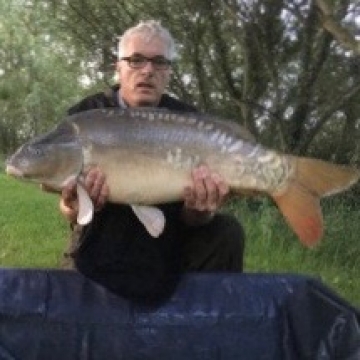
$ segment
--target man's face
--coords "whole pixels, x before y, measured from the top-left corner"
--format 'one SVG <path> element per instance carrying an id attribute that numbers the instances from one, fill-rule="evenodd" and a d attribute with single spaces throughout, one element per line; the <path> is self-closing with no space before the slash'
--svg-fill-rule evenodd
<path id="1" fill-rule="evenodd" d="M 171 69 L 156 69 L 153 63 L 149 61 L 141 68 L 132 68 L 126 60 L 119 60 L 117 67 L 118 75 L 121 85 L 120 94 L 125 101 L 130 107 L 149 106 L 157 106 L 164 91 L 169 81 Z M 166 47 L 160 38 L 154 38 L 149 42 L 143 39 L 138 35 L 133 35 L 125 44 L 124 53 L 124 57 L 142 56 L 148 58 L 152 58 L 157 57 L 166 58 Z"/>

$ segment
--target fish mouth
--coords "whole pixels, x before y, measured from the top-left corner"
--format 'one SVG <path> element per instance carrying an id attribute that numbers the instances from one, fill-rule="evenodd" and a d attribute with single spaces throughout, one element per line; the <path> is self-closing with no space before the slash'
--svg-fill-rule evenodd
<path id="1" fill-rule="evenodd" d="M 24 175 L 22 171 L 12 165 L 6 165 L 6 169 L 5 170 L 7 175 L 13 176 L 16 177 L 24 177 Z"/>

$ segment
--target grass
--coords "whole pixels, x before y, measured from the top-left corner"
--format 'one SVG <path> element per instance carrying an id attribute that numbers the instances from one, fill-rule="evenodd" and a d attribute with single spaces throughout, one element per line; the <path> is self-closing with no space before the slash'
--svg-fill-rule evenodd
<path id="1" fill-rule="evenodd" d="M 0 206 L 0 266 L 7 267 L 52 267 L 57 266 L 61 254 L 66 243 L 67 225 L 57 210 L 58 198 L 54 195 L 42 192 L 36 185 L 20 183 L 14 180 L 6 178 L 4 175 L 0 175 L 0 184 L 2 199 Z"/>
<path id="2" fill-rule="evenodd" d="M 250 272 L 293 273 L 307 275 L 320 279 L 329 287 L 355 306 L 360 306 L 360 264 L 359 260 L 360 256 L 360 226 L 358 214 L 358 209 L 348 208 L 345 203 L 337 198 L 323 200 L 322 206 L 324 214 L 325 232 L 322 242 L 315 248 L 309 249 L 302 246 L 285 222 L 278 210 L 267 201 L 260 202 L 255 209 L 243 202 L 230 205 L 230 209 L 243 223 L 247 233 L 246 256 L 246 269 Z"/>
<path id="3" fill-rule="evenodd" d="M 247 236 L 245 265 L 247 272 L 292 273 L 308 275 L 321 279 L 325 284 L 355 306 L 360 306 L 360 261 L 360 244 L 359 240 L 360 226 L 357 209 L 351 209 L 343 202 L 335 199 L 326 201 L 323 205 L 326 231 L 322 243 L 316 248 L 311 250 L 303 247 L 297 240 L 282 218 L 277 209 L 266 201 L 253 202 L 237 201 L 230 204 L 226 210 L 235 213 L 245 227 Z M 56 195 L 41 192 L 37 186 L 16 181 L 0 173 L 0 186 L 2 197 L 0 204 L 0 267 L 46 268 L 58 266 L 69 235 L 68 226 L 58 211 L 58 199 Z"/>

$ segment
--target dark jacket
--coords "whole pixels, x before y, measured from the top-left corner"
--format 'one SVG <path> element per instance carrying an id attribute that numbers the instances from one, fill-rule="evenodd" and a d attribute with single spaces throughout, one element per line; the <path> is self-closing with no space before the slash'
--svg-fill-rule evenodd
<path id="1" fill-rule="evenodd" d="M 101 108 L 108 107 L 119 107 L 118 94 L 119 86 L 117 85 L 103 92 L 92 95 L 85 98 L 81 101 L 69 109 L 68 112 L 69 115 L 83 111 L 91 109 Z M 165 94 L 162 97 L 158 107 L 165 108 L 176 111 L 184 111 L 189 112 L 196 111 L 195 107 L 180 101 L 175 98 Z"/>
<path id="2" fill-rule="evenodd" d="M 166 219 L 165 229 L 159 238 L 153 239 L 147 232 L 128 205 L 123 205 L 107 203 L 101 211 L 95 213 L 93 221 L 81 230 L 79 241 L 80 245 L 74 256 L 74 262 L 77 269 L 86 276 L 100 283 L 117 294 L 139 301 L 156 301 L 168 296 L 176 285 L 180 270 L 180 259 L 181 233 L 184 226 L 180 219 L 181 203 L 164 204 L 157 206 L 164 212 Z M 111 107 L 118 107 L 118 86 L 108 91 L 89 96 L 68 110 L 70 114 L 96 108 Z M 196 109 L 168 95 L 163 95 L 160 102 L 159 107 L 180 111 L 196 111 Z"/>

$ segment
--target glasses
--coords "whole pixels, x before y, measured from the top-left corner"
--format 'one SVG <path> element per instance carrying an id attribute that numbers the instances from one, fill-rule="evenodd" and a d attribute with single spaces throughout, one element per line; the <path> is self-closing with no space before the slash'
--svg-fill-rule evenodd
<path id="1" fill-rule="evenodd" d="M 144 67 L 145 67 L 148 62 L 151 62 L 153 66 L 156 70 L 167 70 L 171 66 L 172 62 L 169 60 L 162 56 L 156 56 L 151 58 L 143 56 L 144 55 L 134 55 L 132 56 L 119 58 L 122 60 L 127 61 L 130 67 L 134 69 L 140 69 Z"/>

